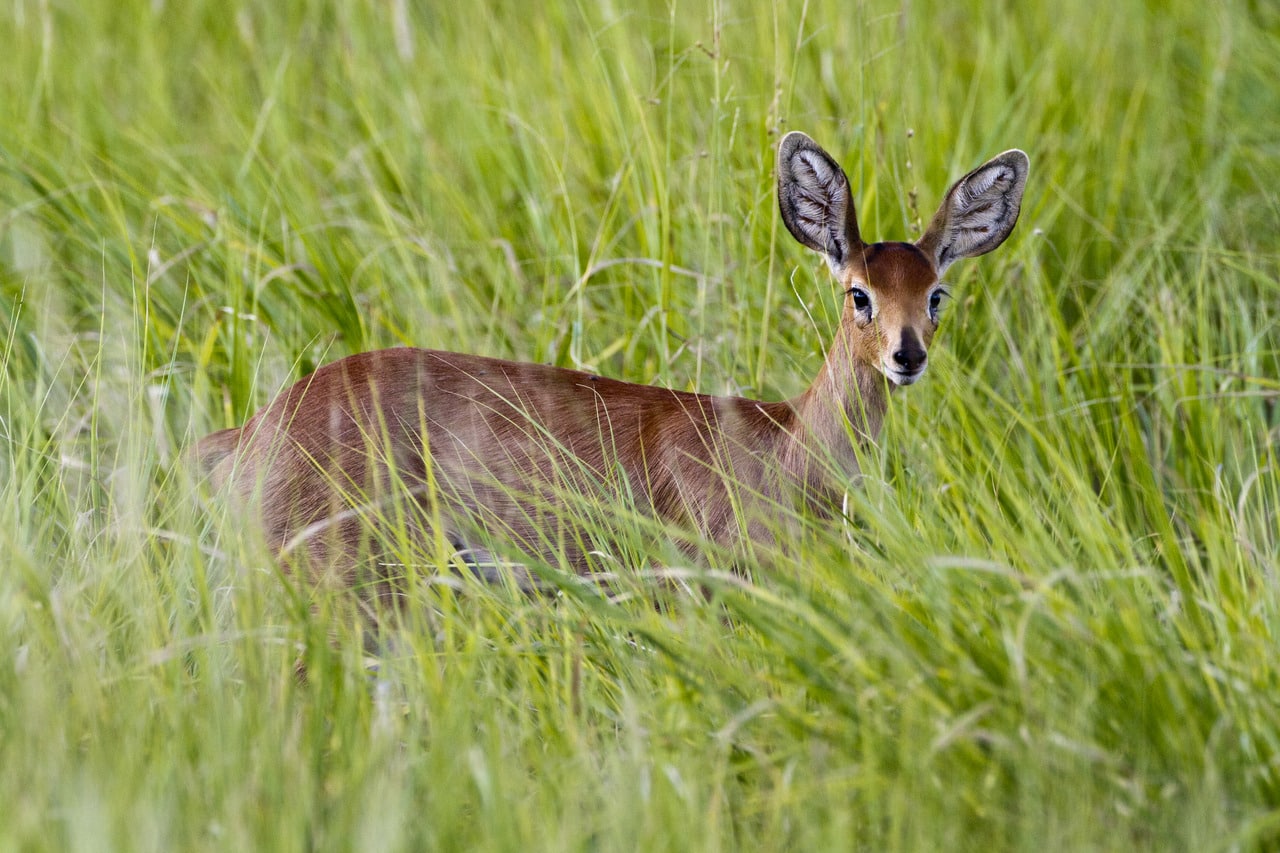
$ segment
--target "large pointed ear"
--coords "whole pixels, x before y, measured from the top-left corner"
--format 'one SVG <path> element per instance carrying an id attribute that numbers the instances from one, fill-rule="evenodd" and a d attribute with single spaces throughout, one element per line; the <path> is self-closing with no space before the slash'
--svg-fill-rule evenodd
<path id="1" fill-rule="evenodd" d="M 778 155 L 778 194 L 781 216 L 789 231 L 801 244 L 824 255 L 832 269 L 837 272 L 847 264 L 853 252 L 862 248 L 847 176 L 834 159 L 805 134 L 791 131 L 780 143 Z"/>
<path id="2" fill-rule="evenodd" d="M 934 262 L 939 276 L 956 259 L 984 254 L 998 247 L 1011 233 L 1017 221 L 1029 168 L 1029 159 L 1023 151 L 1015 149 L 1004 152 L 957 181 L 948 192 L 924 235 L 917 244 Z"/>

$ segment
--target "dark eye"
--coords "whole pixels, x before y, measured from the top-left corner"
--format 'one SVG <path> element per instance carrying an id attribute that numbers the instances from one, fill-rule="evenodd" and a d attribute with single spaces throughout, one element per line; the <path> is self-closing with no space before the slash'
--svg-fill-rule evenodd
<path id="1" fill-rule="evenodd" d="M 860 288 L 854 287 L 849 292 L 853 300 L 855 309 L 860 312 L 869 310 L 871 306 L 870 298 L 868 294 Z"/>
<path id="2" fill-rule="evenodd" d="M 940 305 L 943 298 L 946 295 L 944 291 L 939 289 L 930 294 L 928 304 L 928 310 L 930 318 L 936 322 Z"/>

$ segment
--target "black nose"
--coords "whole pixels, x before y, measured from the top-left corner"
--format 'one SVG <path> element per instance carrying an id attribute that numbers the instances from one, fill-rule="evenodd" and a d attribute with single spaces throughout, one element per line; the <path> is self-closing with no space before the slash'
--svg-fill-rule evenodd
<path id="1" fill-rule="evenodd" d="M 914 373 L 922 369 L 927 359 L 927 352 L 915 341 L 904 341 L 904 345 L 892 354 L 893 361 L 905 372 Z"/>

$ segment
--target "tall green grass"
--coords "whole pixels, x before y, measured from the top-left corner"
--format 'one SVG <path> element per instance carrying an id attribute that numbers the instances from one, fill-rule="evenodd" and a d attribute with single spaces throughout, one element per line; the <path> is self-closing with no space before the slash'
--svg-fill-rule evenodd
<path id="1" fill-rule="evenodd" d="M 1268 849 L 1280 842 L 1280 252 L 1280 18 L 1267 2 L 1043 4 L 836 2 L 491 4 L 163 2 L 65 3 L 9 0 L 0 18 L 0 767 L 0 847 L 7 849 Z M 282 575 L 233 511 L 204 500 L 179 454 L 199 434 L 237 423 L 306 370 L 350 352 L 407 343 L 588 368 L 629 380 L 774 398 L 798 393 L 817 367 L 840 308 L 826 273 L 777 226 L 772 149 L 787 129 L 804 129 L 845 162 L 870 239 L 909 238 L 952 179 L 1008 146 L 1029 151 L 1033 170 L 1019 230 L 995 255 L 955 267 L 951 304 L 925 382 L 899 395 L 842 522 L 810 521 L 792 558 L 743 582 L 706 580 L 714 596 L 610 604 L 588 590 L 536 600 L 472 584 L 423 590 L 375 675 L 365 664 L 362 623 L 340 595 L 317 595 Z M 636 560 L 671 566 L 670 547 L 650 536 Z"/>

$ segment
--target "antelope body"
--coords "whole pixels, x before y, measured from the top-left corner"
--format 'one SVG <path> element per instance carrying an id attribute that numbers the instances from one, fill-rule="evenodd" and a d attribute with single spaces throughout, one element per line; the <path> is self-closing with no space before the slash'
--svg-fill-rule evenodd
<path id="1" fill-rule="evenodd" d="M 938 279 L 956 258 L 980 255 L 1001 245 L 1016 224 L 1028 170 L 1027 156 L 1017 149 L 1003 153 L 954 183 L 920 241 L 867 244 L 860 237 L 848 179 L 838 164 L 806 135 L 791 132 L 779 144 L 778 191 L 782 219 L 797 241 L 822 254 L 846 294 L 839 329 L 813 384 L 795 399 L 773 402 L 697 394 L 613 380 L 574 370 L 432 350 L 401 348 L 358 354 L 327 365 L 297 383 L 239 428 L 204 437 L 195 452 L 214 478 L 252 507 L 282 559 L 353 582 L 359 566 L 385 559 L 389 541 L 408 533 L 413 545 L 486 554 L 491 541 L 585 572 L 595 549 L 609 544 L 597 527 L 576 522 L 571 497 L 586 495 L 671 523 L 700 538 L 734 550 L 748 543 L 773 542 L 778 507 L 801 503 L 823 513 L 859 471 L 853 442 L 874 441 L 893 388 L 914 383 L 923 375 L 945 288 Z"/>

